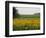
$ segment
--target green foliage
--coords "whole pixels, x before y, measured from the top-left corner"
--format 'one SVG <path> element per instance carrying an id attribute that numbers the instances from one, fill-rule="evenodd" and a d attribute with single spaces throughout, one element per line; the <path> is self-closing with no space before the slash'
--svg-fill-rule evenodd
<path id="1" fill-rule="evenodd" d="M 32 15 L 17 15 L 16 18 L 40 18 L 40 16 Z"/>
<path id="2" fill-rule="evenodd" d="M 33 25 L 24 25 L 26 26 L 20 25 L 14 25 L 13 27 L 13 31 L 18 30 L 18 31 L 21 30 L 40 30 L 40 25 L 35 25 L 31 24 Z"/>

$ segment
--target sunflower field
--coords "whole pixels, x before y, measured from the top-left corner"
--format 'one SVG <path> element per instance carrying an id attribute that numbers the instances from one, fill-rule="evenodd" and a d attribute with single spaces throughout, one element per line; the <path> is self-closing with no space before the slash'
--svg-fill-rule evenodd
<path id="1" fill-rule="evenodd" d="M 13 28 L 14 32 L 16 30 L 40 30 L 40 18 L 14 18 L 13 21 Z"/>

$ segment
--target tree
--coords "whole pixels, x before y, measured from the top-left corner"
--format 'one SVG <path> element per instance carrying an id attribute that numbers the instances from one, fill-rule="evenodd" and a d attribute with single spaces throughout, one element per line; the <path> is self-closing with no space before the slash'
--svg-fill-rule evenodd
<path id="1" fill-rule="evenodd" d="M 14 6 L 13 8 L 13 18 L 19 17 L 17 16 L 19 15 L 17 10 Z"/>

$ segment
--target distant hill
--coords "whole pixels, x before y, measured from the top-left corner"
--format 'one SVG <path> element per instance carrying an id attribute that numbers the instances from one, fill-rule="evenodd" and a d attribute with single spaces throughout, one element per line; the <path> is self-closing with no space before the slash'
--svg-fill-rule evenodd
<path id="1" fill-rule="evenodd" d="M 39 15 L 40 17 L 40 13 L 36 13 L 33 15 Z"/>

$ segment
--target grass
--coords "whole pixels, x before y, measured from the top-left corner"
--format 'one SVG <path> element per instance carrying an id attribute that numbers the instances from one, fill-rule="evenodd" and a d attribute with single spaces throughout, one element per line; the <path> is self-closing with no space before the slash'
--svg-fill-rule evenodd
<path id="1" fill-rule="evenodd" d="M 15 26 L 14 24 L 13 29 L 13 31 L 18 30 L 39 30 L 40 29 L 40 25 L 34 25 L 36 26 L 30 25 L 26 26 L 28 25 L 22 26 L 24 25 L 18 26 L 20 25 Z"/>
<path id="2" fill-rule="evenodd" d="M 40 18 L 40 16 L 38 15 L 17 15 L 16 18 Z"/>

